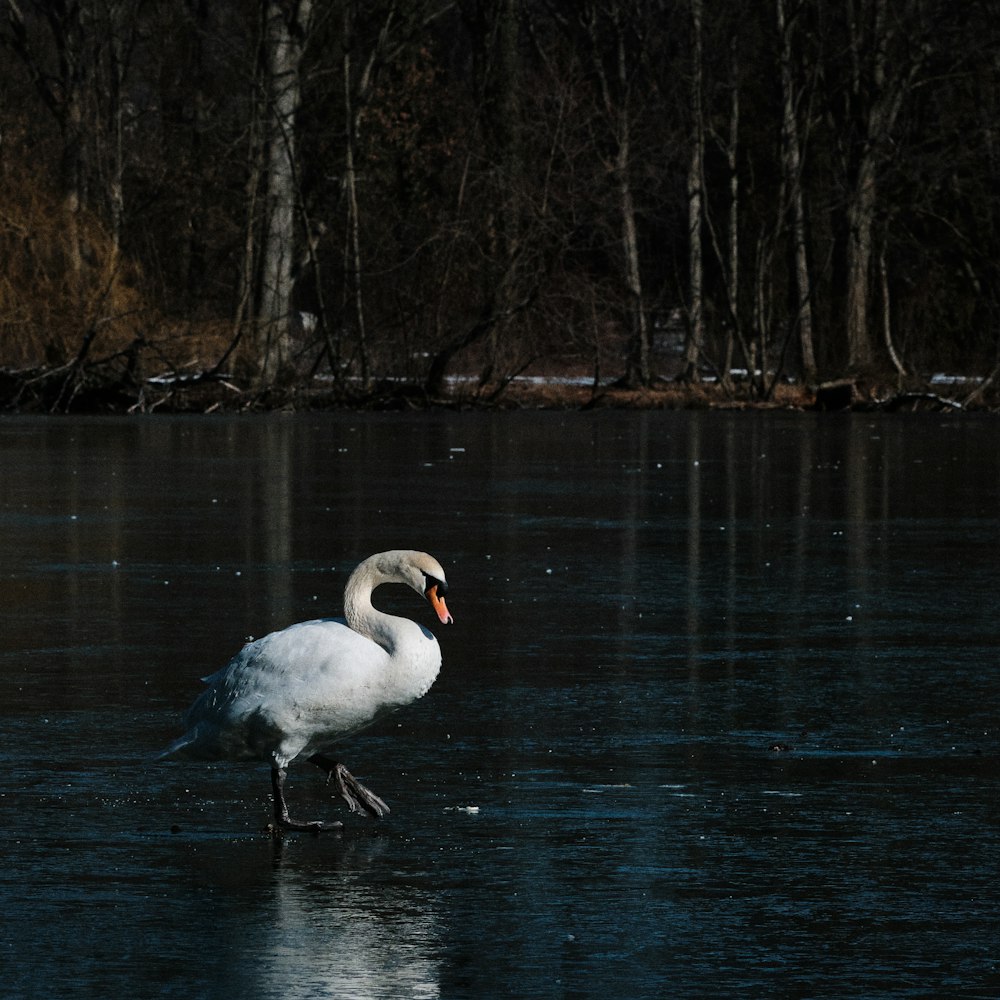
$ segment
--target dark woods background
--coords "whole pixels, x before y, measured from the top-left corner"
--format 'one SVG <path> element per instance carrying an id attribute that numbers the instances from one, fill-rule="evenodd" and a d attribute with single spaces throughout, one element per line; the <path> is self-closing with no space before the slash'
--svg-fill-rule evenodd
<path id="1" fill-rule="evenodd" d="M 809 382 L 851 373 L 901 379 L 947 369 L 988 378 L 997 363 L 1000 241 L 1000 19 L 996 2 L 939 0 L 405 0 L 0 0 L 0 362 L 5 376 L 47 387 L 47 405 L 65 409 L 91 378 L 136 390 L 151 377 L 222 378 L 248 386 L 305 385 L 317 376 L 334 391 L 400 378 L 440 396 L 451 373 L 471 374 L 481 394 L 497 396 L 518 371 L 574 372 L 642 387 L 661 377 L 729 379 L 741 369 L 740 393 L 763 398 L 788 375 Z"/>

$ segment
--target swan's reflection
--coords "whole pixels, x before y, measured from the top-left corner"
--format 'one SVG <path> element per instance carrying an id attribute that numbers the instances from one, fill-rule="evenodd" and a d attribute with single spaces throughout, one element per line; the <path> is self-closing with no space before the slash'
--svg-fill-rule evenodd
<path id="1" fill-rule="evenodd" d="M 280 996 L 289 1000 L 302 997 L 375 998 L 386 997 L 439 998 L 440 926 L 432 895 L 408 883 L 390 883 L 375 873 L 387 845 L 378 838 L 329 840 L 321 845 L 291 838 L 275 841 L 271 928 L 266 944 L 256 953 L 258 996 Z"/>

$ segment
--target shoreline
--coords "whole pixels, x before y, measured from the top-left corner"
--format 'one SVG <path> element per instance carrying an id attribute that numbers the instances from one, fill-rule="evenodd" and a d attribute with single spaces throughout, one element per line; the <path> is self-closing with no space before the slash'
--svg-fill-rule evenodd
<path id="1" fill-rule="evenodd" d="M 810 386 L 782 380 L 774 384 L 765 398 L 755 395 L 749 381 L 737 376 L 728 386 L 711 377 L 692 383 L 659 376 L 650 387 L 630 388 L 613 381 L 596 386 L 590 377 L 557 374 L 521 375 L 497 385 L 480 386 L 473 376 L 451 376 L 446 394 L 431 397 L 420 383 L 395 378 L 376 381 L 367 390 L 352 382 L 338 384 L 315 378 L 310 383 L 254 389 L 229 376 L 209 372 L 155 376 L 139 382 L 103 381 L 88 373 L 58 368 L 15 371 L 0 369 L 0 414 L 42 414 L 119 415 L 160 413 L 199 414 L 284 411 L 288 412 L 426 410 L 442 409 L 496 411 L 609 409 L 852 412 L 1000 412 L 1000 393 L 992 374 L 983 378 L 943 375 L 903 380 L 871 377 L 842 378 Z"/>

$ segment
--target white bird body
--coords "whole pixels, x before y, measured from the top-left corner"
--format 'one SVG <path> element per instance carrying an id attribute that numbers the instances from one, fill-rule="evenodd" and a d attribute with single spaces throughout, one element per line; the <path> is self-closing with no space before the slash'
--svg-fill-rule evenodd
<path id="1" fill-rule="evenodd" d="M 447 588 L 442 566 L 426 553 L 398 550 L 374 555 L 359 565 L 347 582 L 344 599 L 345 616 L 298 623 L 248 643 L 222 669 L 204 679 L 207 686 L 183 719 L 188 730 L 160 756 L 200 760 L 260 760 L 270 762 L 276 787 L 276 817 L 283 826 L 302 827 L 279 815 L 280 787 L 288 764 L 302 754 L 330 772 L 339 767 L 352 783 L 350 774 L 321 755 L 335 741 L 363 729 L 376 719 L 423 696 L 435 681 L 441 665 L 440 646 L 431 632 L 414 621 L 380 612 L 371 605 L 372 589 L 386 582 L 406 583 L 429 599 L 442 623 L 452 622 L 442 597 Z M 378 815 L 388 808 L 362 786 L 345 789 L 341 784 L 341 792 L 353 809 L 359 805 Z M 378 808 L 351 794 L 358 790 L 372 797 Z"/>
<path id="2" fill-rule="evenodd" d="M 247 644 L 224 668 L 203 679 L 208 686 L 184 717 L 188 732 L 173 744 L 166 755 L 199 760 L 265 760 L 286 767 L 295 757 L 328 749 L 331 744 L 362 729 L 380 717 L 419 698 L 428 691 L 440 671 L 441 650 L 432 633 L 403 618 L 396 621 L 413 627 L 403 646 L 406 654 L 393 656 L 374 641 L 352 630 L 343 618 L 300 622 Z"/>

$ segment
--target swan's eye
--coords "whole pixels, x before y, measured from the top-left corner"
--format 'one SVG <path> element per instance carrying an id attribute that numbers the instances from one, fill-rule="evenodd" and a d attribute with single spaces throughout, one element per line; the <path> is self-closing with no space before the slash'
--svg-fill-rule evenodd
<path id="1" fill-rule="evenodd" d="M 425 573 L 425 586 L 424 591 L 425 593 L 433 587 L 437 586 L 437 592 L 439 596 L 443 596 L 447 594 L 448 590 L 446 583 Z"/>

